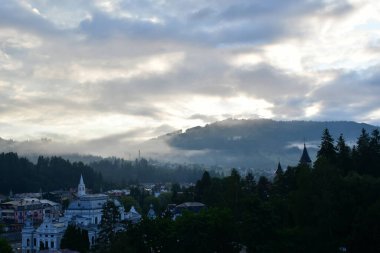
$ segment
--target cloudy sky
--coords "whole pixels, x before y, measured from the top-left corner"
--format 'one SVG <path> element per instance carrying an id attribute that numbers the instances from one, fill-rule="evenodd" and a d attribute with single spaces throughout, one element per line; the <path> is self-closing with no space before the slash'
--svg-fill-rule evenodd
<path id="1" fill-rule="evenodd" d="M 112 145 L 116 142 L 131 142 L 144 140 L 169 132 L 228 118 L 269 118 L 281 120 L 351 120 L 380 125 L 380 2 L 376 0 L 265 0 L 174 0 L 71 0 L 59 1 L 37 0 L 4 0 L 0 6 L 0 137 L 22 141 L 45 138 L 64 143 L 85 143 L 93 145 Z"/>

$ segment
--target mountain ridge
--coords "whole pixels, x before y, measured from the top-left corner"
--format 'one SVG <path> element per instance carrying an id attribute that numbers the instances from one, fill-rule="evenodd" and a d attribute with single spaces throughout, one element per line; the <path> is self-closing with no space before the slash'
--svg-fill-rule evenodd
<path id="1" fill-rule="evenodd" d="M 124 153 L 129 155 L 129 159 L 135 159 L 130 155 L 140 150 L 144 157 L 172 163 L 182 163 L 201 164 L 205 167 L 214 166 L 226 168 L 238 167 L 251 168 L 255 170 L 274 170 L 279 162 L 284 166 L 297 164 L 302 152 L 303 144 L 306 143 L 310 156 L 314 161 L 323 129 L 327 127 L 336 141 L 341 132 L 349 145 L 354 145 L 363 128 L 370 132 L 379 127 L 368 124 L 351 121 L 307 121 L 303 120 L 281 121 L 269 119 L 233 119 L 229 118 L 202 126 L 196 126 L 183 131 L 179 130 L 168 133 L 138 144 L 132 145 L 126 148 Z M 78 155 L 73 152 L 69 145 L 61 146 L 57 142 L 43 140 L 39 141 L 19 141 L 0 139 L 0 152 L 17 152 L 32 159 L 32 161 L 36 160 L 38 154 L 51 156 L 56 155 L 75 161 L 83 160 L 88 162 L 101 159 L 97 154 L 93 154 L 79 144 L 76 148 Z M 115 146 L 111 143 L 105 148 L 112 148 L 117 149 L 123 146 L 118 142 L 119 146 Z M 56 145 L 56 151 L 52 151 Z"/>
<path id="2" fill-rule="evenodd" d="M 323 129 L 328 128 L 335 141 L 341 133 L 349 144 L 354 144 L 362 129 L 366 129 L 369 133 L 379 127 L 368 124 L 351 121 L 278 121 L 270 119 L 227 119 L 202 126 L 198 126 L 179 132 L 161 137 L 161 141 L 166 142 L 173 150 L 188 151 L 195 151 L 195 155 L 191 155 L 186 158 L 196 163 L 200 163 L 218 165 L 230 167 L 274 168 L 278 161 L 288 165 L 296 165 L 301 154 L 304 141 L 308 147 L 312 159 L 314 159 L 318 148 Z"/>

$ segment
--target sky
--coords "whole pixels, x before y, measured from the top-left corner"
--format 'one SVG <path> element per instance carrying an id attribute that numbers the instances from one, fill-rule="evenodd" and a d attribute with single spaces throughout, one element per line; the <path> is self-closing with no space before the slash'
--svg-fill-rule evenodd
<path id="1" fill-rule="evenodd" d="M 167 133 L 230 118 L 268 118 L 278 120 L 350 120 L 380 125 L 380 1 L 374 0 L 265 0 L 173 0 L 71 0 L 59 1 L 37 0 L 4 0 L 0 6 L 0 138 L 20 141 L 39 140 L 65 144 L 66 149 L 74 146 L 87 152 L 112 155 L 125 144 L 142 141 Z"/>

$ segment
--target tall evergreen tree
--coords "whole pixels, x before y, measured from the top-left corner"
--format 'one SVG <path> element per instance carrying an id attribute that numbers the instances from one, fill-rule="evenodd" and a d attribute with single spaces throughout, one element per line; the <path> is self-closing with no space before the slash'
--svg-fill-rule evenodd
<path id="1" fill-rule="evenodd" d="M 61 241 L 61 248 L 64 249 L 76 250 L 82 253 L 88 252 L 89 248 L 89 244 L 88 231 L 86 230 L 80 229 L 80 228 L 73 225 L 69 225 L 67 228 Z"/>
<path id="2" fill-rule="evenodd" d="M 261 176 L 259 179 L 257 186 L 257 189 L 259 197 L 263 200 L 267 200 L 269 197 L 270 187 L 271 189 L 271 184 L 269 180 L 264 176 Z"/>
<path id="3" fill-rule="evenodd" d="M 204 172 L 201 179 L 202 180 L 197 181 L 195 189 L 195 199 L 199 201 L 204 202 L 205 198 L 205 196 L 207 193 L 211 185 L 211 180 L 209 172 L 205 171 Z"/>
<path id="4" fill-rule="evenodd" d="M 282 195 L 285 191 L 284 173 L 284 172 L 280 163 L 278 163 L 277 169 L 275 173 L 275 176 L 273 180 L 273 185 L 274 193 Z"/>
<path id="5" fill-rule="evenodd" d="M 376 129 L 372 131 L 369 143 L 369 145 L 372 151 L 375 155 L 380 155 L 380 133 L 378 129 Z"/>
<path id="6" fill-rule="evenodd" d="M 376 129 L 372 131 L 369 143 L 369 147 L 371 154 L 370 174 L 374 176 L 380 176 L 380 133 L 378 129 Z"/>
<path id="7" fill-rule="evenodd" d="M 255 191 L 256 187 L 256 183 L 254 175 L 250 172 L 249 171 L 245 177 L 244 182 L 245 189 L 250 193 L 253 193 Z"/>
<path id="8" fill-rule="evenodd" d="M 100 229 L 98 239 L 98 247 L 101 251 L 106 248 L 109 244 L 114 238 L 116 234 L 116 227 L 120 221 L 120 214 L 118 208 L 113 201 L 107 201 L 103 206 L 101 223 L 100 224 Z"/>
<path id="9" fill-rule="evenodd" d="M 321 140 L 320 148 L 318 152 L 317 153 L 317 160 L 324 159 L 325 159 L 329 162 L 334 164 L 336 161 L 336 150 L 334 144 L 334 140 L 330 134 L 328 129 L 326 128 L 325 128 L 322 135 Z"/>
<path id="10" fill-rule="evenodd" d="M 357 144 L 355 156 L 355 166 L 359 173 L 363 174 L 367 174 L 370 172 L 371 162 L 370 138 L 370 137 L 366 130 L 363 128 L 359 137 L 357 141 Z"/>
<path id="11" fill-rule="evenodd" d="M 349 172 L 348 171 L 352 170 L 352 166 L 351 151 L 350 147 L 347 145 L 343 136 L 343 134 L 341 134 L 338 139 L 337 142 L 336 146 L 337 154 L 337 166 L 340 171 L 343 175 L 345 175 Z"/>

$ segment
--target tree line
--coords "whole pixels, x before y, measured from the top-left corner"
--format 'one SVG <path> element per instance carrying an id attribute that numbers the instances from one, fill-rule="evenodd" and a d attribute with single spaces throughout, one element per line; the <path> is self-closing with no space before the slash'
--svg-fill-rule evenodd
<path id="1" fill-rule="evenodd" d="M 91 167 L 80 162 L 76 162 L 72 163 L 59 157 L 39 157 L 36 164 L 31 163 L 28 159 L 19 156 L 15 153 L 0 153 L 0 193 L 8 195 L 12 191 L 13 193 L 34 192 L 39 192 L 41 189 L 43 192 L 69 188 L 77 185 L 81 174 L 85 177 L 87 187 L 97 191 L 102 187 L 106 188 L 110 185 L 103 180 L 101 173 L 94 171 Z"/>
<path id="2" fill-rule="evenodd" d="M 196 185 L 176 194 L 172 193 L 171 202 L 200 201 L 209 207 L 198 214 L 188 212 L 174 220 L 165 210 L 154 220 L 145 218 L 139 223 L 126 225 L 127 230 L 112 235 L 111 239 L 100 248 L 99 252 L 109 253 L 120 252 L 238 252 L 244 248 L 248 252 L 380 252 L 380 203 L 379 132 L 375 129 L 370 135 L 363 129 L 354 146 L 350 147 L 346 144 L 342 135 L 335 141 L 326 128 L 322 136 L 317 158 L 313 165 L 302 164 L 284 169 L 279 165 L 272 182 L 265 177 L 256 178 L 251 174 L 241 176 L 234 168 L 229 176 L 222 178 L 210 176 L 209 172 L 204 172 L 202 178 L 197 181 Z"/>
<path id="3" fill-rule="evenodd" d="M 96 192 L 113 188 L 124 187 L 141 182 L 157 183 L 160 182 L 196 182 L 202 175 L 203 171 L 203 167 L 199 165 L 174 165 L 170 164 L 162 165 L 158 164 L 153 161 L 142 158 L 134 161 L 129 161 L 117 158 L 104 159 L 91 163 L 88 165 L 81 162 L 71 162 L 61 157 L 47 157 L 39 156 L 35 163 L 24 157 L 20 157 L 17 153 L 0 153 L 0 193 L 7 195 L 12 191 L 13 193 L 32 192 L 37 192 L 41 190 L 44 192 L 67 189 L 77 185 L 81 173 L 85 179 L 86 187 Z M 213 170 L 210 173 L 215 176 L 221 176 Z"/>

